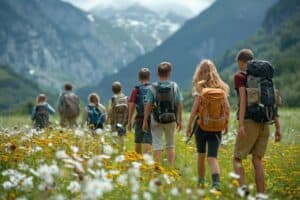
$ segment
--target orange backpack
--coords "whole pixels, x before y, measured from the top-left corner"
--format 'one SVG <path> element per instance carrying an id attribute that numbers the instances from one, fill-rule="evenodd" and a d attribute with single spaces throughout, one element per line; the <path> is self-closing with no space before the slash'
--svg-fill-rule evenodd
<path id="1" fill-rule="evenodd" d="M 200 102 L 198 110 L 199 119 L 198 120 L 198 124 L 202 130 L 211 132 L 215 132 L 222 131 L 226 128 L 227 114 L 226 94 L 225 93 L 222 89 L 214 88 L 204 88 L 201 93 L 200 100 Z"/>

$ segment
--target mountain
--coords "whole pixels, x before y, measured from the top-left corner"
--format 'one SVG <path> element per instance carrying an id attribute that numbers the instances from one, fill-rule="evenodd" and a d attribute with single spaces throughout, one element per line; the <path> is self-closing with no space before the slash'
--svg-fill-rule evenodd
<path id="1" fill-rule="evenodd" d="M 0 3 L 0 62 L 12 66 L 14 71 L 27 77 L 35 79 L 39 84 L 52 88 L 60 88 L 62 83 L 70 80 L 77 86 L 84 86 L 99 81 L 105 73 L 112 73 L 125 65 L 140 54 L 140 50 L 130 36 L 117 27 L 112 27 L 110 23 L 91 14 L 80 10 L 67 3 L 57 0 L 2 0 Z"/>
<path id="2" fill-rule="evenodd" d="M 0 89 L 1 93 L 0 97 L 0 109 L 1 113 L 11 110 L 14 110 L 21 105 L 32 105 L 32 102 L 34 102 L 36 96 L 39 94 L 40 90 L 36 84 L 29 80 L 17 74 L 12 70 L 8 67 L 4 65 L 0 65 Z"/>
<path id="3" fill-rule="evenodd" d="M 275 84 L 279 89 L 285 105 L 290 106 L 300 106 L 299 98 L 300 100 L 300 71 L 299 73 L 300 59 L 299 55 L 300 49 L 300 1 L 296 0 L 285 1 L 287 0 L 281 0 L 269 10 L 264 20 L 263 25 L 258 32 L 246 40 L 240 43 L 233 48 L 229 50 L 219 59 L 218 64 L 220 66 L 224 66 L 225 68 L 222 73 L 223 76 L 227 82 L 232 84 L 232 75 L 238 68 L 234 62 L 236 53 L 242 48 L 252 48 L 256 58 L 260 59 L 269 60 L 273 65 L 275 69 Z M 232 88 L 232 96 L 234 96 L 234 91 Z"/>
<path id="4" fill-rule="evenodd" d="M 196 65 L 204 58 L 210 58 L 214 60 L 223 54 L 226 49 L 233 47 L 242 40 L 247 38 L 255 33 L 260 28 L 266 13 L 269 8 L 277 2 L 277 0 L 217 0 L 214 4 L 194 18 L 188 21 L 175 33 L 159 46 L 151 52 L 137 58 L 126 67 L 122 69 L 116 74 L 110 76 L 106 76 L 97 86 L 83 88 L 80 93 L 84 96 L 91 91 L 99 91 L 106 101 L 111 93 L 110 88 L 113 81 L 118 80 L 122 82 L 127 94 L 136 82 L 137 73 L 140 67 L 149 66 L 154 78 L 157 64 L 163 60 L 167 60 L 173 63 L 174 68 L 172 76 L 172 79 L 179 83 L 182 88 L 190 87 L 191 83 L 191 79 Z"/>
<path id="5" fill-rule="evenodd" d="M 110 22 L 114 27 L 117 27 L 125 31 L 136 43 L 140 49 L 140 54 L 143 55 L 162 43 L 163 41 L 179 29 L 186 19 L 184 17 L 172 12 L 163 15 L 150 10 L 136 3 L 126 8 L 118 9 L 110 7 L 106 8 L 101 8 L 97 7 L 91 10 L 91 13 Z"/>

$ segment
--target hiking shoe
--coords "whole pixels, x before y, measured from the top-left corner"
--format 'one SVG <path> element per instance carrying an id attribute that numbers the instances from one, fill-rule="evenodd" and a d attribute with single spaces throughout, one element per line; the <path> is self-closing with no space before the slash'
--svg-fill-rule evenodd
<path id="1" fill-rule="evenodd" d="M 258 193 L 256 196 L 256 200 L 264 200 L 268 199 L 268 196 L 266 194 L 262 193 Z"/>
<path id="2" fill-rule="evenodd" d="M 238 196 L 239 195 L 241 197 L 247 197 L 250 193 L 250 192 L 247 186 L 245 185 L 242 186 L 237 189 Z"/>
<path id="3" fill-rule="evenodd" d="M 215 189 L 217 191 L 221 191 L 220 184 L 218 183 L 213 183 L 212 188 L 213 189 Z"/>
<path id="4" fill-rule="evenodd" d="M 197 186 L 203 189 L 204 187 L 205 189 L 205 181 L 206 183 L 205 179 L 203 179 L 199 178 L 197 184 Z"/>

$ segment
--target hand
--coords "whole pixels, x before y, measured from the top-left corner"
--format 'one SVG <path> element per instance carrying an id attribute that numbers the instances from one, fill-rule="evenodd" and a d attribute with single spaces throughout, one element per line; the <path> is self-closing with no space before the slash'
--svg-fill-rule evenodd
<path id="1" fill-rule="evenodd" d="M 191 126 L 188 126 L 186 132 L 186 136 L 189 137 L 192 135 L 191 130 Z"/>
<path id="2" fill-rule="evenodd" d="M 142 128 L 143 132 L 148 132 L 149 127 L 147 121 L 145 122 L 144 120 Z"/>
<path id="3" fill-rule="evenodd" d="M 228 125 L 226 125 L 226 126 L 223 133 L 225 136 L 228 132 Z"/>
<path id="4" fill-rule="evenodd" d="M 243 138 L 246 136 L 246 132 L 245 131 L 244 126 L 240 126 L 239 129 L 238 133 L 238 137 Z"/>
<path id="5" fill-rule="evenodd" d="M 275 135 L 275 142 L 280 142 L 282 137 L 281 132 L 280 130 L 276 130 Z"/>
<path id="6" fill-rule="evenodd" d="M 132 125 L 131 121 L 128 121 L 128 125 L 127 128 L 130 133 L 132 130 Z"/>
<path id="7" fill-rule="evenodd" d="M 177 124 L 177 130 L 180 131 L 181 131 L 182 127 L 182 121 L 178 121 Z"/>

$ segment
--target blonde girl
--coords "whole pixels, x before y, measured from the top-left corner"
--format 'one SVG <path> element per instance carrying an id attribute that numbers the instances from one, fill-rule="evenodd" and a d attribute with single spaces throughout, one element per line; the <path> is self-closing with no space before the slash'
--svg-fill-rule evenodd
<path id="1" fill-rule="evenodd" d="M 199 108 L 201 108 L 201 101 L 202 93 L 205 88 L 220 89 L 225 93 L 224 97 L 225 107 L 225 127 L 223 131 L 205 131 L 199 126 L 197 126 L 195 135 L 197 147 L 198 157 L 198 184 L 203 187 L 205 184 L 205 158 L 207 154 L 207 160 L 211 170 L 212 182 L 212 187 L 217 190 L 220 190 L 220 170 L 217 158 L 219 146 L 221 142 L 222 133 L 226 134 L 228 129 L 229 105 L 227 98 L 229 92 L 229 88 L 227 84 L 221 79 L 217 71 L 215 64 L 210 60 L 203 60 L 197 67 L 194 74 L 193 79 L 193 91 L 194 101 L 191 113 L 189 119 L 186 132 L 187 136 L 191 136 L 191 130 L 192 124 L 199 111 Z M 206 146 L 208 147 L 206 154 Z"/>

